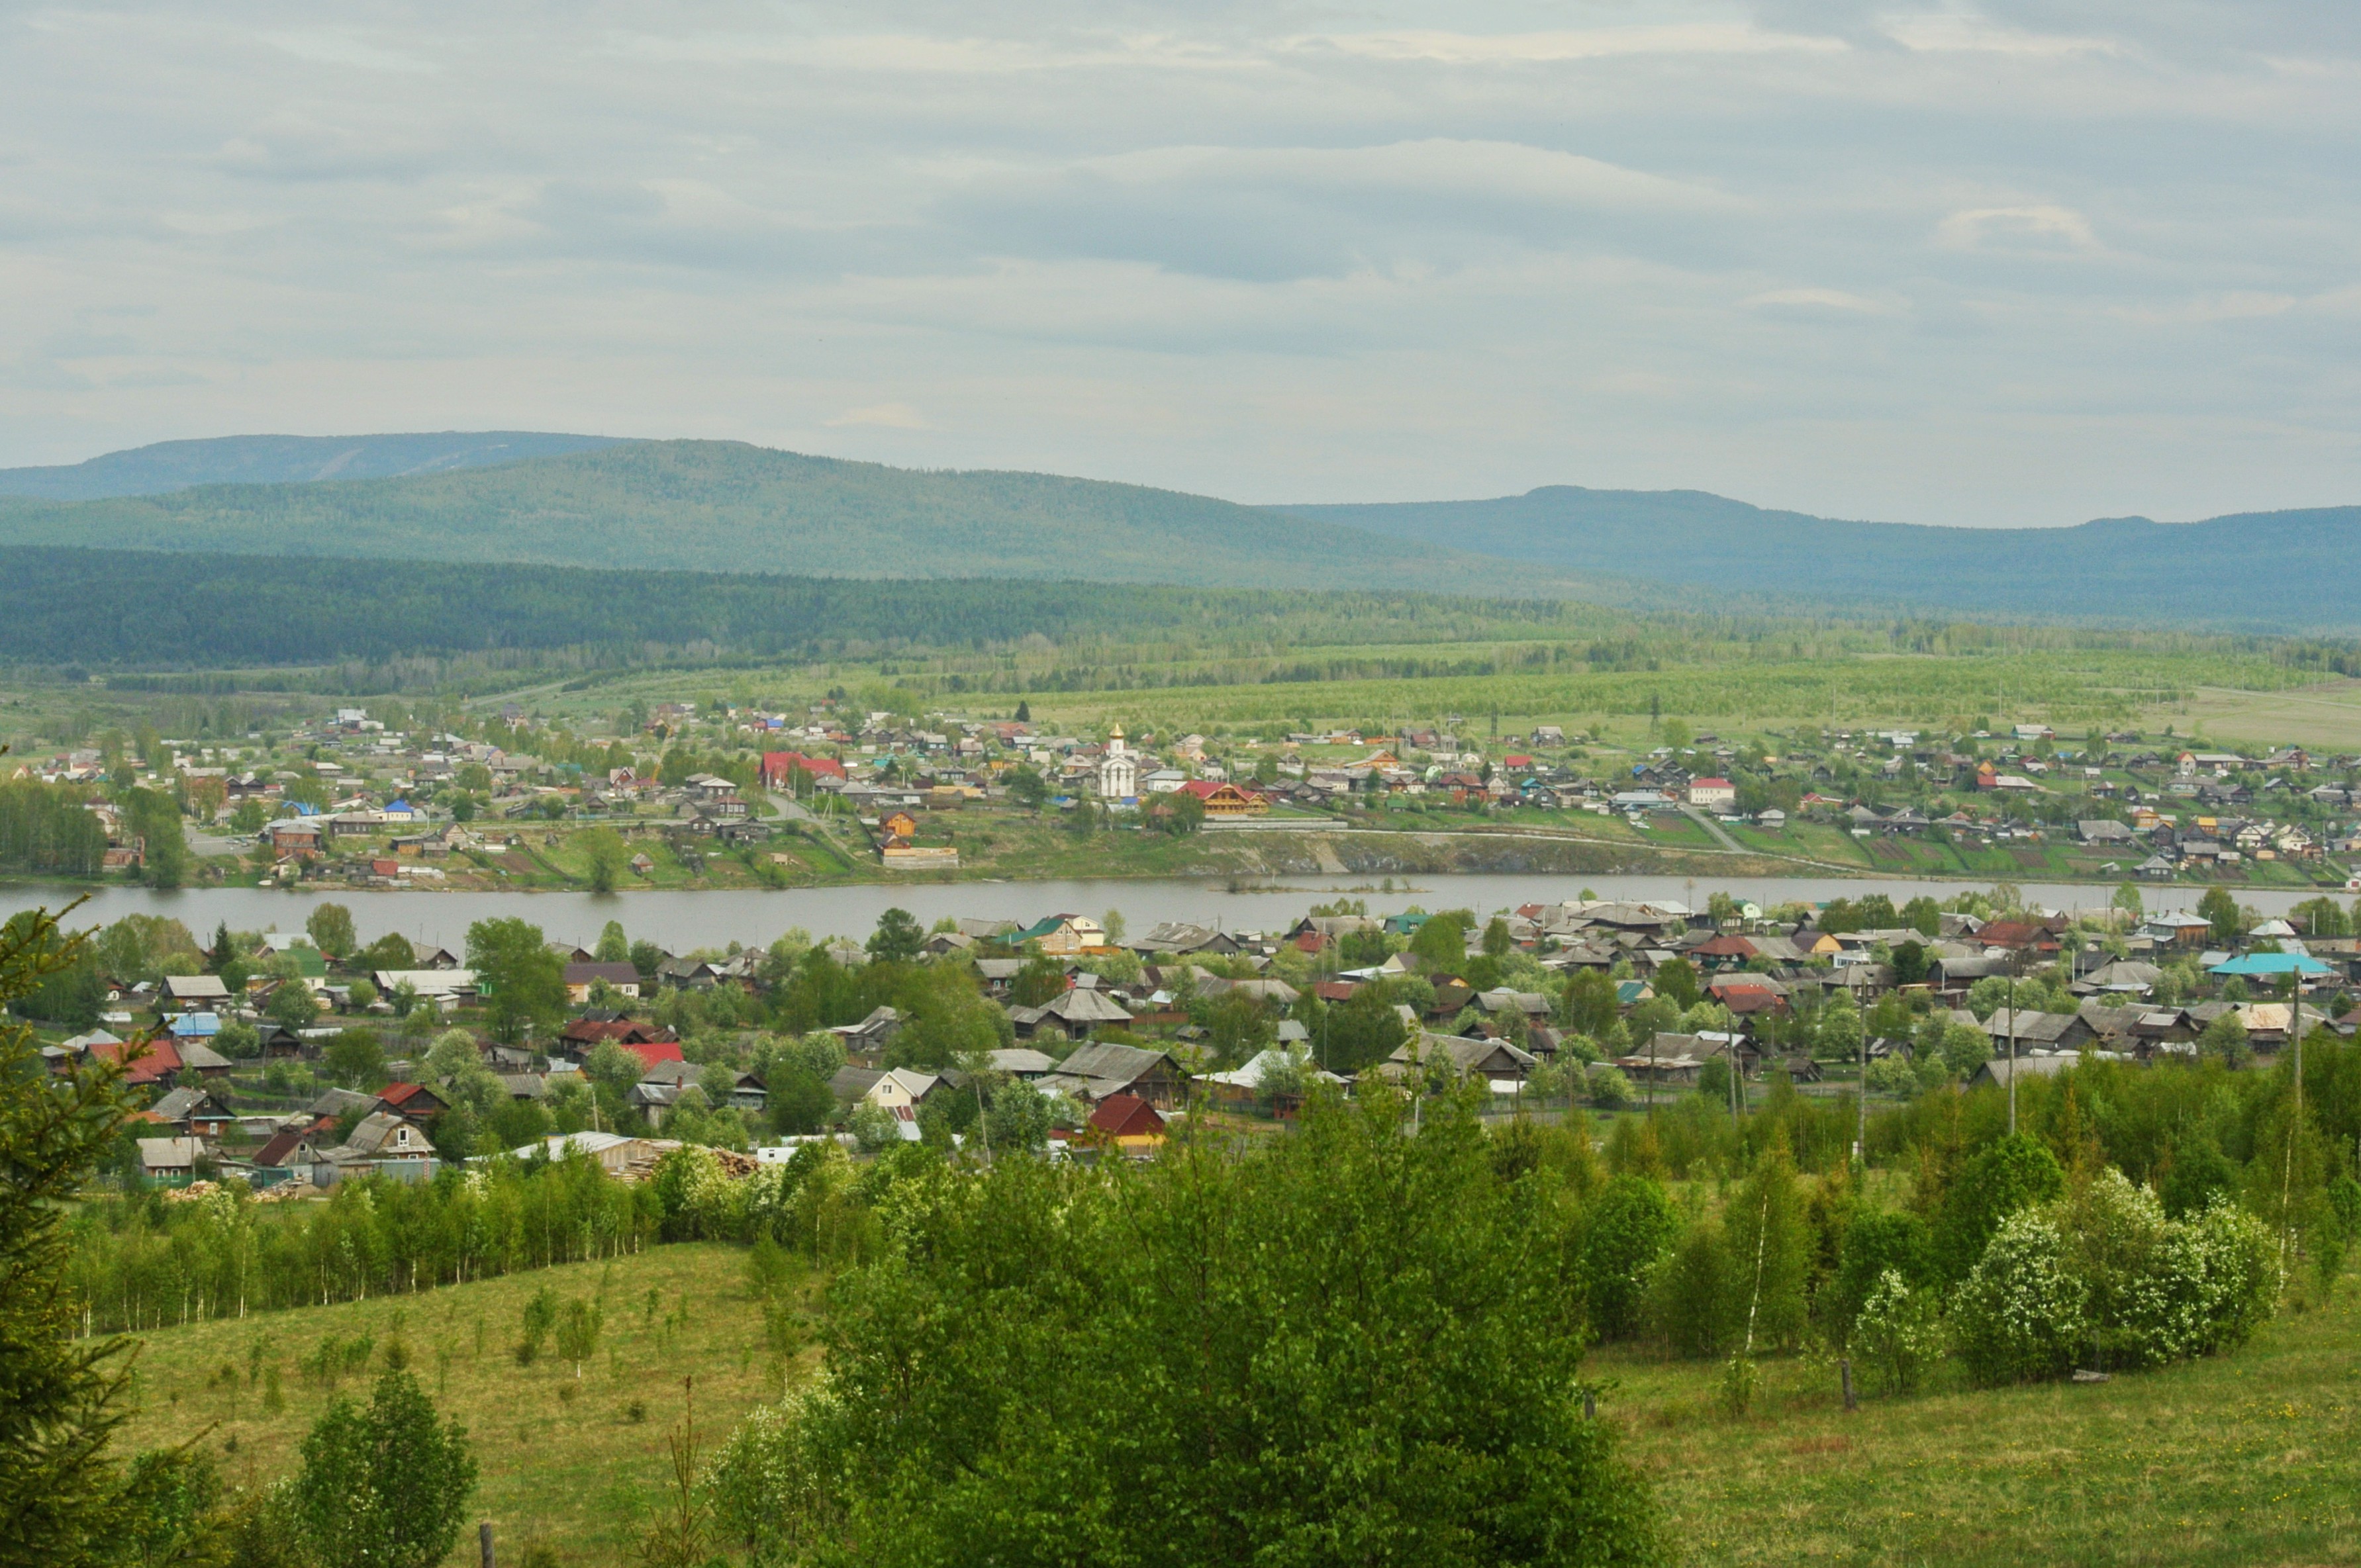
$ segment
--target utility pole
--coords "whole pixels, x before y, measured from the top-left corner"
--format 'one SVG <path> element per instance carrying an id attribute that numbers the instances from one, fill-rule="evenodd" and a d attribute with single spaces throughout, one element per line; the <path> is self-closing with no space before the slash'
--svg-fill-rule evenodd
<path id="1" fill-rule="evenodd" d="M 2008 1127 L 2010 1135 L 2014 1137 L 2017 1129 L 2017 1054 L 2016 1047 L 2017 1016 L 2015 998 L 2015 959 L 2012 958 L 2009 974 L 2008 995 L 2009 1022 L 2008 1037 L 2009 1059 L 2008 1106 Z"/>

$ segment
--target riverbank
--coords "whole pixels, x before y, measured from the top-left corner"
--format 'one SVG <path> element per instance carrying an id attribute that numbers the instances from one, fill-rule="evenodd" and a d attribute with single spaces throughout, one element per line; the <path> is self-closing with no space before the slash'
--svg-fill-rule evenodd
<path id="1" fill-rule="evenodd" d="M 1378 915 L 1467 907 L 1486 915 L 1524 904 L 1594 896 L 1702 906 L 1715 891 L 1764 905 L 1884 894 L 1898 905 L 1922 894 L 1946 900 L 1961 890 L 1960 882 L 1797 876 L 1514 873 L 1421 875 L 1389 893 L 1359 875 L 1290 877 L 1281 882 L 1191 878 L 1008 880 L 770 890 L 661 890 L 629 894 L 463 892 L 422 898 L 391 890 L 232 887 L 168 890 L 120 887 L 96 889 L 71 923 L 77 927 L 104 925 L 134 913 L 178 919 L 201 936 L 223 922 L 238 930 L 302 930 L 313 907 L 330 901 L 348 907 L 364 941 L 390 930 L 458 952 L 476 921 L 522 915 L 553 938 L 590 945 L 609 919 L 676 950 L 766 943 L 793 927 L 813 935 L 866 937 L 887 907 L 904 908 L 928 926 L 943 917 L 1035 921 L 1049 914 L 1121 912 L 1133 932 L 1164 921 L 1183 921 L 1233 931 L 1284 928 L 1317 903 L 1352 896 Z M 2094 908 L 2107 905 L 2109 890 L 2092 884 L 2019 883 L 2024 898 L 2048 908 Z M 0 883 L 0 917 L 29 906 L 59 907 L 74 896 L 68 889 Z M 2152 912 L 2192 911 L 2202 888 L 2143 888 Z M 2268 916 L 2282 915 L 2312 892 L 2287 890 L 2243 893 L 2240 899 Z"/>
<path id="2" fill-rule="evenodd" d="M 1971 847 L 1899 838 L 1864 840 L 1818 825 L 1770 834 L 1751 827 L 1723 828 L 1685 817 L 1636 831 L 1619 820 L 1571 827 L 1512 820 L 1459 825 L 1427 816 L 1413 821 L 1279 817 L 1213 825 L 1182 837 L 1126 829 L 1080 834 L 1054 822 L 989 819 L 960 832 L 958 869 L 902 870 L 884 865 L 851 835 L 815 825 L 742 850 L 701 849 L 650 835 L 629 845 L 646 863 L 616 873 L 616 892 L 713 893 L 970 885 L 1005 882 L 1199 880 L 1249 884 L 1279 878 L 1349 877 L 1367 881 L 1446 876 L 1652 877 L 1719 882 L 1792 877 L 1985 885 L 1999 881 L 2111 887 L 2131 879 L 2126 860 L 2068 841 Z M 394 880 L 404 893 L 588 893 L 595 883 L 589 854 L 574 832 L 542 831 L 475 851 L 418 862 Z M 2329 862 L 2245 861 L 2236 872 L 2146 885 L 2159 898 L 2223 885 L 2247 894 L 2344 893 L 2345 872 Z M 259 879 L 247 863 L 214 856 L 199 861 L 192 889 L 252 887 Z M 304 892 L 390 891 L 386 876 L 334 873 L 302 882 Z M 26 883 L 84 890 L 126 886 L 127 878 Z"/>

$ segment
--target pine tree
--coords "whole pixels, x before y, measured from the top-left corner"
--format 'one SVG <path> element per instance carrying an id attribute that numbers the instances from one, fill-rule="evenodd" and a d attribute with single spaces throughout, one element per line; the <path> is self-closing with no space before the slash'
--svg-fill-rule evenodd
<path id="1" fill-rule="evenodd" d="M 77 1340 L 72 1301 L 60 1288 L 71 1251 L 60 1231 L 61 1205 L 89 1179 L 113 1145 L 126 1112 L 118 1093 L 121 1067 L 103 1062 L 54 1078 L 46 1069 L 28 1025 L 0 1025 L 0 1164 L 9 1174 L 0 1185 L 0 1563 L 59 1568 L 94 1562 L 127 1526 L 122 1475 L 107 1453 L 115 1431 L 126 1418 L 125 1339 Z M 79 960 L 82 942 L 63 936 L 54 917 L 43 910 L 19 915 L 0 930 L 0 1007 Z"/>

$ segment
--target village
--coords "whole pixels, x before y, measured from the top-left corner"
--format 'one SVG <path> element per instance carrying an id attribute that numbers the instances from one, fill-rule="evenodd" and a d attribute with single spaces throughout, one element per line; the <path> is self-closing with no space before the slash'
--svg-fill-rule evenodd
<path id="1" fill-rule="evenodd" d="M 806 936 L 676 954 L 613 923 L 589 947 L 551 940 L 519 918 L 478 924 L 465 952 L 417 948 L 394 932 L 362 946 L 341 905 L 318 905 L 304 933 L 216 931 L 205 946 L 173 921 L 137 915 L 97 935 L 80 965 L 16 1007 L 43 1027 L 53 1070 L 117 1060 L 141 1101 L 117 1176 L 168 1187 L 238 1179 L 258 1192 L 305 1196 L 370 1172 L 414 1181 L 474 1159 L 577 1149 L 627 1175 L 685 1142 L 724 1150 L 748 1171 L 819 1137 L 870 1154 L 902 1141 L 1147 1157 L 1181 1118 L 1257 1137 L 1280 1133 L 1311 1094 L 1378 1081 L 1436 1092 L 1472 1088 L 1505 1117 L 1593 1111 L 1606 1123 L 1688 1102 L 1732 1116 L 1784 1093 L 1902 1102 L 1945 1085 L 1999 1084 L 2094 1061 L 2269 1063 L 2299 1030 L 2353 1034 L 2361 913 L 2324 897 L 2264 920 L 2217 888 L 2197 914 L 2147 915 L 2129 883 L 2104 907 L 2070 912 L 2026 907 L 2011 886 L 1894 906 L 1883 895 L 1766 909 L 1716 893 L 1704 906 L 1595 899 L 1378 916 L 1343 898 L 1267 932 L 1166 923 L 1132 934 L 1117 911 L 1017 922 L 945 918 L 931 932 L 893 909 L 865 940 Z"/>
<path id="2" fill-rule="evenodd" d="M 1617 740 L 1547 721 L 1508 733 L 1458 720 L 1380 734 L 1356 729 L 1060 733 L 1029 719 L 894 714 L 829 700 L 795 716 L 715 701 L 655 705 L 573 729 L 510 704 L 445 729 L 346 707 L 288 729 L 206 742 L 109 731 L 95 745 L 17 762 L 0 856 L 16 872 L 118 877 L 154 884 L 501 889 L 770 886 L 1055 873 L 1080 858 L 1104 876 L 1285 868 L 1291 845 L 1347 834 L 1293 858 L 1337 870 L 1356 834 L 1453 835 L 1479 852 L 1505 834 L 1588 847 L 1606 860 L 1690 870 L 1722 857 L 1864 875 L 2345 888 L 2361 845 L 2361 757 L 2285 747 L 2220 750 L 2129 730 L 2062 738 L 2042 723 L 1941 734 L 1907 729 L 1771 730 L 1729 739 L 1664 718 Z M 1399 843 L 1350 852 L 1374 863 L 1420 853 Z"/>

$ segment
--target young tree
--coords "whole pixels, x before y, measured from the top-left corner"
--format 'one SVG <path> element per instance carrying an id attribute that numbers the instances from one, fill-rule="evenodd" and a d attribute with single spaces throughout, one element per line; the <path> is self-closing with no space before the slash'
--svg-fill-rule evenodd
<path id="1" fill-rule="evenodd" d="M 308 987 L 300 980 L 285 980 L 275 988 L 264 1009 L 266 1016 L 291 1030 L 301 1030 L 311 1026 L 317 1017 L 318 1008 Z"/>
<path id="2" fill-rule="evenodd" d="M 833 1116 L 837 1102 L 825 1079 L 801 1063 L 789 1063 L 774 1070 L 766 1081 L 766 1113 L 774 1132 L 784 1137 L 818 1133 Z"/>
<path id="3" fill-rule="evenodd" d="M 2007 1135 L 1970 1159 L 1946 1194 L 1933 1234 L 1934 1264 L 1945 1280 L 1955 1283 L 1966 1278 L 2005 1219 L 2018 1210 L 2054 1201 L 2065 1192 L 2065 1175 L 2054 1153 L 2028 1134 Z"/>
<path id="4" fill-rule="evenodd" d="M 1659 997 L 1666 999 L 1684 1011 L 1696 1005 L 1703 992 L 1697 970 L 1686 958 L 1675 958 L 1659 969 L 1653 980 L 1653 988 Z"/>
<path id="5" fill-rule="evenodd" d="M 1818 1010 L 1813 1027 L 1813 1051 L 1816 1056 L 1829 1060 L 1846 1060 L 1857 1058 L 1861 1047 L 1864 1033 L 1861 1016 L 1848 992 L 1839 989 Z"/>
<path id="6" fill-rule="evenodd" d="M 1486 956 L 1495 959 L 1503 958 L 1510 952 L 1514 945 L 1512 937 L 1505 919 L 1496 916 L 1485 927 L 1481 939 L 1482 950 Z"/>
<path id="7" fill-rule="evenodd" d="M 1730 1200 L 1726 1214 L 1725 1232 L 1734 1288 L 1742 1295 L 1745 1324 L 1741 1337 L 1749 1351 L 1763 1345 L 1793 1346 L 1801 1339 L 1806 1318 L 1806 1286 L 1813 1246 L 1785 1139 L 1773 1139 L 1763 1148 L 1748 1180 Z"/>
<path id="8" fill-rule="evenodd" d="M 562 960 L 546 948 L 542 929 L 516 916 L 475 922 L 467 931 L 467 959 L 489 1003 L 494 1035 L 507 1043 L 522 1038 L 532 1025 L 552 1025 L 562 1016 L 566 1001 Z"/>
<path id="9" fill-rule="evenodd" d="M 614 919 L 605 923 L 595 950 L 598 961 L 604 963 L 621 963 L 631 961 L 630 945 L 621 924 Z"/>
<path id="10" fill-rule="evenodd" d="M 584 1362 L 594 1353 L 603 1327 L 603 1310 L 597 1300 L 577 1299 L 567 1300 L 561 1311 L 555 1328 L 556 1347 L 561 1357 L 574 1363 L 576 1381 L 581 1380 Z"/>
<path id="11" fill-rule="evenodd" d="M 323 903 L 313 909 L 306 920 L 306 931 L 320 952 L 333 960 L 341 961 L 353 957 L 359 947 L 350 910 L 346 906 L 334 903 Z"/>
<path id="12" fill-rule="evenodd" d="M 328 1044 L 323 1053 L 323 1064 L 343 1087 L 373 1090 L 383 1086 L 387 1080 L 384 1052 L 376 1033 L 365 1027 L 341 1030 Z"/>
<path id="13" fill-rule="evenodd" d="M 791 1540 L 833 1530 L 836 1555 L 882 1568 L 959 1561 L 1037 1561 L 1045 1530 L 1072 1562 L 1208 1563 L 1235 1559 L 1238 1541 L 1294 1543 L 1290 1561 L 1600 1565 L 1653 1562 L 1662 1546 L 1644 1481 L 1617 1458 L 1612 1426 L 1581 1419 L 1580 1355 L 1558 1203 L 1535 1201 L 1537 1176 L 1504 1177 L 1472 1107 L 1452 1099 L 1424 1107 L 1417 1137 L 1401 1097 L 1378 1091 L 1353 1106 L 1313 1096 L 1295 1135 L 1250 1154 L 1183 1148 L 1120 1180 L 1027 1159 L 998 1161 L 981 1178 L 915 1167 L 909 1224 L 876 1266 L 848 1271 L 833 1293 L 824 1396 L 752 1431 L 779 1460 L 717 1465 L 754 1483 L 729 1514 Z M 1129 1346 L 1136 1380 L 1160 1390 L 1151 1418 L 1123 1387 L 1058 1370 Z M 1045 1386 L 1069 1389 L 1054 1424 L 1025 1416 Z M 913 1364 L 914 1334 L 935 1348 Z"/>
<path id="14" fill-rule="evenodd" d="M 433 1568 L 452 1551 L 461 1530 L 467 1500 L 474 1489 L 478 1470 L 464 1429 L 456 1421 L 438 1423 L 434 1404 L 409 1372 L 390 1370 L 379 1379 L 366 1410 L 339 1397 L 301 1442 L 302 1465 L 291 1490 L 296 1530 L 321 1568 Z"/>
<path id="15" fill-rule="evenodd" d="M 1926 947 L 1916 941 L 1904 941 L 1893 949 L 1893 965 L 1897 984 L 1905 986 L 1916 985 L 1925 981 L 1933 962 Z"/>
<path id="16" fill-rule="evenodd" d="M 2208 1024 L 2196 1043 L 2201 1056 L 2223 1061 L 2225 1065 L 2235 1069 L 2245 1065 L 2249 1056 L 2248 1031 L 2235 1012 L 2226 1012 Z"/>
<path id="17" fill-rule="evenodd" d="M 628 959 L 639 974 L 643 986 L 654 983 L 664 961 L 664 951 L 653 941 L 643 938 L 631 943 L 628 950 Z"/>
<path id="18" fill-rule="evenodd" d="M 889 907 L 880 917 L 876 927 L 864 945 L 873 960 L 883 963 L 914 963 L 923 951 L 926 935 L 923 928 L 910 913 L 898 907 Z"/>
<path id="19" fill-rule="evenodd" d="M 593 893 L 613 893 L 622 870 L 630 859 L 629 848 L 620 836 L 611 828 L 601 827 L 588 829 L 575 836 L 575 845 L 585 856 L 588 865 L 588 881 Z"/>
<path id="20" fill-rule="evenodd" d="M 1455 971 L 1467 962 L 1466 937 L 1473 916 L 1466 911 L 1446 911 L 1433 915 L 1422 923 L 1411 938 L 1409 951 L 1444 971 Z"/>
<path id="21" fill-rule="evenodd" d="M 1010 797 L 1027 809 L 1038 810 L 1049 797 L 1048 786 L 1041 774 L 1028 765 L 1020 763 L 1009 770 L 1005 781 L 1005 786 Z"/>
<path id="22" fill-rule="evenodd" d="M 1587 967 L 1576 970 L 1567 980 L 1561 996 L 1558 1017 L 1567 1029 L 1593 1039 L 1603 1039 L 1610 1027 L 1620 1023 L 1617 984 L 1602 968 Z"/>
<path id="23" fill-rule="evenodd" d="M 398 932 L 388 932 L 357 954 L 348 957 L 350 967 L 368 972 L 410 970 L 416 966 L 416 954 L 409 939 Z"/>
<path id="24" fill-rule="evenodd" d="M 2235 941 L 2244 928 L 2243 917 L 2235 898 L 2226 888 L 2216 886 L 2208 889 L 2199 901 L 2196 913 L 2212 923 L 2213 938 L 2225 943 Z"/>
<path id="25" fill-rule="evenodd" d="M 1603 1340 L 1623 1339 L 1637 1332 L 1649 1277 L 1677 1236 L 1680 1223 L 1661 1186 L 1645 1177 L 1627 1174 L 1613 1178 L 1584 1217 L 1574 1267 L 1591 1329 Z"/>

